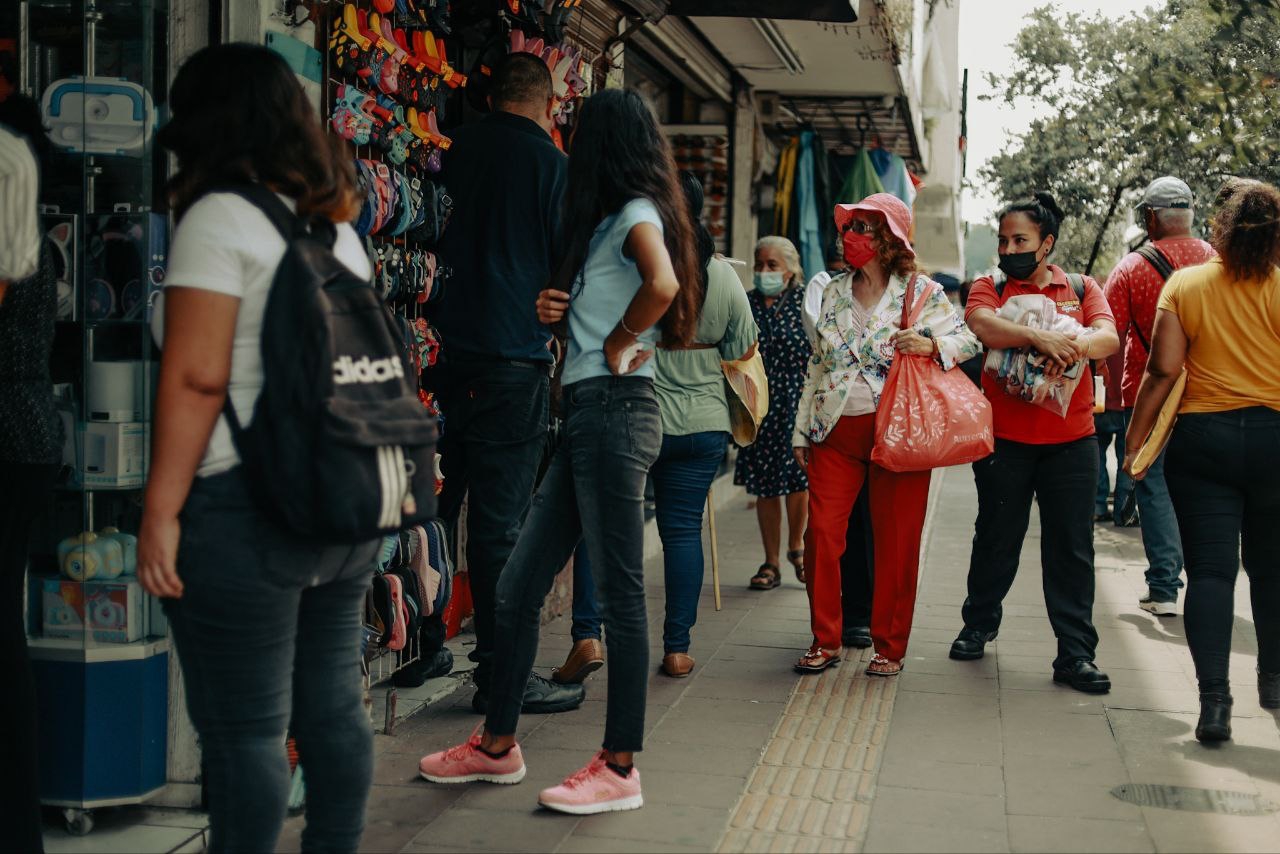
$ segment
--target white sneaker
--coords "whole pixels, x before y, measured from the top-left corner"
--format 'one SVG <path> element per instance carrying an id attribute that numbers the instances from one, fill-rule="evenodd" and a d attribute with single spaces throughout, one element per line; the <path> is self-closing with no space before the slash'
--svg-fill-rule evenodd
<path id="1" fill-rule="evenodd" d="M 1149 595 L 1140 600 L 1139 607 L 1143 610 L 1158 616 L 1178 616 L 1177 604 L 1176 601 L 1166 601 L 1156 600 Z"/>

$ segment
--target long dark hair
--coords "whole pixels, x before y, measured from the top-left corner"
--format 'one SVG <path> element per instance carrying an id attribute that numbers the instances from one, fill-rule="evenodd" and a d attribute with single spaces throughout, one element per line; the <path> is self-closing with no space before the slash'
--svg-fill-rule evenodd
<path id="1" fill-rule="evenodd" d="M 563 218 L 565 256 L 552 281 L 559 290 L 576 294 L 594 230 L 604 218 L 617 212 L 632 199 L 647 198 L 656 206 L 663 224 L 664 241 L 681 289 L 661 321 L 664 345 L 689 343 L 697 327 L 700 301 L 699 273 L 693 228 L 669 145 L 654 116 L 638 94 L 625 90 L 606 90 L 590 97 L 583 105 L 570 152 Z"/>
<path id="2" fill-rule="evenodd" d="M 325 132 L 310 101 L 291 69 L 280 56 L 267 48 L 245 43 L 231 43 L 203 48 L 190 57 L 179 70 L 170 89 L 170 121 L 157 133 L 157 142 L 177 155 L 178 170 L 166 187 L 167 198 L 179 219 L 204 192 L 221 184 L 259 181 L 296 200 L 299 214 L 324 217 L 335 222 L 351 221 L 359 210 L 352 159 L 339 139 Z"/>
<path id="3" fill-rule="evenodd" d="M 683 169 L 679 174 L 680 183 L 689 207 L 689 213 L 694 233 L 700 275 L 698 280 L 702 290 L 701 301 L 705 302 L 708 279 L 707 267 L 715 251 L 715 243 L 709 231 L 701 220 L 705 197 L 703 185 L 694 173 Z"/>
<path id="4" fill-rule="evenodd" d="M 1227 196 L 1226 202 L 1214 217 L 1210 242 L 1216 250 L 1227 273 L 1234 279 L 1246 281 L 1263 281 L 1271 276 L 1280 262 L 1280 191 L 1271 185 L 1260 182 L 1238 183 Z"/>

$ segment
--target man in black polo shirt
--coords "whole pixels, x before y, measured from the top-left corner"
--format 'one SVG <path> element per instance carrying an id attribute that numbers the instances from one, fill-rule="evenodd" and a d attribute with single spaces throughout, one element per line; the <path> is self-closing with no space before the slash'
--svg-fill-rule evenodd
<path id="1" fill-rule="evenodd" d="M 515 546 L 547 439 L 550 373 L 553 365 L 549 331 L 536 318 L 536 296 L 547 286 L 556 260 L 555 247 L 568 162 L 552 141 L 554 95 L 551 75 L 542 60 L 523 52 L 506 57 L 495 69 L 491 81 L 491 114 L 452 133 L 453 144 L 444 157 L 442 178 L 455 207 L 438 249 L 441 262 L 453 269 L 432 319 L 444 345 L 435 388 L 445 420 L 441 445 L 445 482 L 439 513 L 446 519 L 456 517 L 468 492 L 466 554 L 475 613 L 477 712 L 485 711 L 492 659 L 496 587 L 499 576 Z M 524 713 L 568 711 L 580 705 L 585 695 L 582 685 L 557 685 L 534 673 L 524 697 Z"/>

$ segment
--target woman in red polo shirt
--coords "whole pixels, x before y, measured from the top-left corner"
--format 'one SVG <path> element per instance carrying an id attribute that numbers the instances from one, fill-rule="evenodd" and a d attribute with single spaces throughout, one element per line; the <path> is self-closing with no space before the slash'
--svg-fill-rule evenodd
<path id="1" fill-rule="evenodd" d="M 1034 498 L 1038 499 L 1041 515 L 1041 557 L 1046 604 L 1059 647 L 1053 666 L 1053 680 L 1090 693 L 1104 693 L 1110 689 L 1110 679 L 1093 664 L 1098 636 L 1092 622 L 1094 591 L 1093 508 L 1099 465 L 1093 415 L 1094 390 L 1088 361 L 1065 416 L 1006 393 L 989 372 L 983 372 L 983 388 L 992 406 L 996 447 L 993 455 L 973 465 L 980 502 L 963 613 L 965 625 L 949 651 L 953 660 L 981 659 L 986 643 L 995 639 L 1000 624 L 1003 600 L 1014 580 Z M 966 307 L 966 322 L 987 348 L 1032 348 L 1052 360 L 1048 373 L 1060 373 L 1078 361 L 1108 358 L 1120 348 L 1112 313 L 1100 287 L 1092 278 L 1070 276 L 1049 261 L 1064 215 L 1050 194 L 1040 191 L 1032 200 L 1011 205 L 1001 213 L 999 234 L 1001 285 L 986 277 L 975 281 Z M 998 317 L 996 312 L 1010 297 L 1026 294 L 1042 295 L 1055 301 L 1059 312 L 1093 331 L 1080 337 L 1026 327 Z"/>

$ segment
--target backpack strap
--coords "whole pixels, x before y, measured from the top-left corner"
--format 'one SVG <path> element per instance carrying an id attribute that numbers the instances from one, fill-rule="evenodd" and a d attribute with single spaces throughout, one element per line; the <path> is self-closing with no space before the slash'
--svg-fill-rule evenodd
<path id="1" fill-rule="evenodd" d="M 1003 273 L 998 273 L 992 277 L 993 287 L 998 299 L 1003 299 L 1003 293 L 1008 281 L 1007 276 Z"/>
<path id="2" fill-rule="evenodd" d="M 1078 300 L 1083 304 L 1086 288 L 1083 275 L 1076 273 L 1068 273 L 1066 277 L 1074 292 Z"/>
<path id="3" fill-rule="evenodd" d="M 1161 277 L 1162 281 L 1167 281 L 1174 271 L 1173 265 L 1160 249 L 1153 244 L 1148 243 L 1138 248 L 1135 252 L 1148 262 L 1157 272 Z"/>

